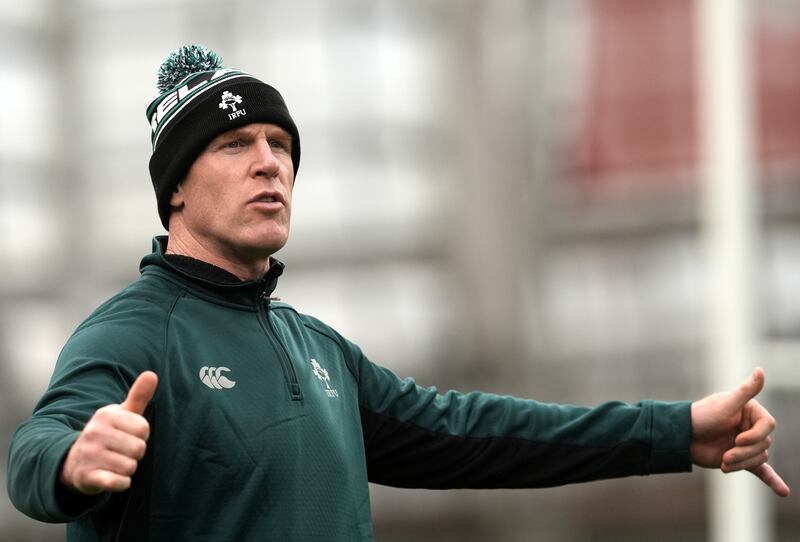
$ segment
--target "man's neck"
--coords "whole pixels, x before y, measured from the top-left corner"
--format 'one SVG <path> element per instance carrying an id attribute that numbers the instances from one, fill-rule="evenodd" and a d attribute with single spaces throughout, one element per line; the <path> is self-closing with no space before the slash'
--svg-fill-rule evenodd
<path id="1" fill-rule="evenodd" d="M 203 243 L 194 236 L 185 234 L 186 232 L 170 231 L 165 254 L 171 254 L 185 256 L 206 262 L 222 269 L 234 275 L 243 281 L 255 280 L 264 276 L 269 268 L 269 256 L 248 261 L 243 261 L 233 255 L 221 254 L 222 251 L 210 249 L 207 243 Z"/>
<path id="2" fill-rule="evenodd" d="M 164 259 L 173 266 L 191 275 L 220 284 L 241 284 L 246 281 L 241 280 L 236 276 L 223 269 L 208 263 L 188 256 L 175 254 L 164 254 Z"/>

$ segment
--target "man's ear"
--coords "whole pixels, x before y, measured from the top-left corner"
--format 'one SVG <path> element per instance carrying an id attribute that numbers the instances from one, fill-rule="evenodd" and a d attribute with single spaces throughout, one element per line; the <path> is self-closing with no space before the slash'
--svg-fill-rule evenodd
<path id="1" fill-rule="evenodd" d="M 178 208 L 184 206 L 184 192 L 182 188 L 182 183 L 179 183 L 171 195 L 170 202 L 170 206 L 174 208 Z"/>

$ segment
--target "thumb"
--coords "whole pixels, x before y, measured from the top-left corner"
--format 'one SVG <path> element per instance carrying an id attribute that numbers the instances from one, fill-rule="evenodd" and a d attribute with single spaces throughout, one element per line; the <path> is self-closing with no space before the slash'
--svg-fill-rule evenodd
<path id="1" fill-rule="evenodd" d="M 151 371 L 146 371 L 141 373 L 131 387 L 125 400 L 121 405 L 123 409 L 137 414 L 142 415 L 153 396 L 157 387 L 158 381 L 157 375 Z"/>
<path id="2" fill-rule="evenodd" d="M 757 367 L 750 377 L 739 385 L 732 393 L 732 398 L 735 404 L 737 410 L 743 407 L 749 401 L 755 397 L 763 389 L 765 381 L 765 374 L 763 368 Z"/>

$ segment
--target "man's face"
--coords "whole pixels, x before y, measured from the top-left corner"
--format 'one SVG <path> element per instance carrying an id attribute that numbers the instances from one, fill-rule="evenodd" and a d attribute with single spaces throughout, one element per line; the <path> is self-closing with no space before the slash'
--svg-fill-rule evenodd
<path id="1" fill-rule="evenodd" d="M 274 124 L 253 123 L 217 136 L 196 159 L 185 178 L 171 198 L 172 213 L 171 222 L 179 215 L 188 233 L 209 250 L 222 257 L 236 261 L 249 262 L 265 258 L 283 247 L 288 238 L 291 212 L 291 200 L 294 172 L 291 157 L 291 135 Z"/>

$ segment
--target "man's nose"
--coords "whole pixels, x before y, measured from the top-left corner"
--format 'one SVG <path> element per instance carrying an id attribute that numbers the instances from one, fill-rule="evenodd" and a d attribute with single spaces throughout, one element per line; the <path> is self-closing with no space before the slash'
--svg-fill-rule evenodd
<path id="1" fill-rule="evenodd" d="M 273 153 L 268 141 L 264 140 L 258 140 L 255 146 L 256 155 L 253 163 L 254 173 L 255 176 L 265 176 L 271 178 L 277 176 L 279 171 L 279 162 Z"/>

